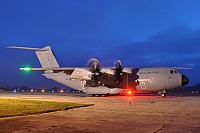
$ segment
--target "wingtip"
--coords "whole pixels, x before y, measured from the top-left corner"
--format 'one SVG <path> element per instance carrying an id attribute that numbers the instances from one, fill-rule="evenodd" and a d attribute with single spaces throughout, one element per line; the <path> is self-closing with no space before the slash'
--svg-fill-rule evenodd
<path id="1" fill-rule="evenodd" d="M 48 46 L 43 48 L 39 48 L 25 47 L 13 46 L 9 46 L 6 48 L 12 48 L 16 49 L 25 50 L 38 51 L 50 51 L 51 50 L 50 46 Z"/>
<path id="2" fill-rule="evenodd" d="M 15 48 L 15 46 L 8 46 L 5 48 Z"/>
<path id="3" fill-rule="evenodd" d="M 182 70 L 190 70 L 194 68 L 182 67 L 170 67 L 172 68 Z"/>

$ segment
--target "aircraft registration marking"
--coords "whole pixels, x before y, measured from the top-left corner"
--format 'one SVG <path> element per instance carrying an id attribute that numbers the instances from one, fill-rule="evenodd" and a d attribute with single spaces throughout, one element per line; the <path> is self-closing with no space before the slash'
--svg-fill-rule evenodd
<path id="1" fill-rule="evenodd" d="M 145 82 L 140 82 L 141 89 L 146 89 L 146 87 Z"/>

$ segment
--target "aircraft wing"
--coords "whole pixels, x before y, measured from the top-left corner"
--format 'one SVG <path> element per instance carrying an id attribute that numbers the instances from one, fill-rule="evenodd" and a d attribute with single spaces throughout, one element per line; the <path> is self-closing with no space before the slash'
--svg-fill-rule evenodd
<path id="1" fill-rule="evenodd" d="M 47 71 L 55 73 L 59 72 L 63 72 L 62 71 L 66 73 L 68 75 L 72 74 L 75 69 L 75 68 L 68 67 L 64 68 L 59 68 L 61 67 L 57 68 L 20 68 L 21 71 Z"/>
<path id="2" fill-rule="evenodd" d="M 20 68 L 21 71 L 46 71 L 50 70 L 55 71 L 64 71 L 71 70 L 75 70 L 75 68 L 67 67 L 65 68 Z"/>
<path id="3" fill-rule="evenodd" d="M 74 71 L 76 69 L 87 69 L 85 68 L 79 68 L 75 67 L 77 68 L 73 67 L 61 67 L 63 68 L 57 67 L 53 68 L 53 67 L 51 68 L 20 68 L 21 71 L 50 71 L 54 72 L 61 71 Z M 110 72 L 108 71 L 114 71 L 117 69 L 114 67 L 105 67 L 101 68 L 100 72 L 107 73 L 108 73 Z M 132 73 L 132 69 L 134 68 L 131 68 L 125 67 L 122 71 L 126 73 Z M 111 73 L 109 74 L 112 74 L 112 72 Z M 89 68 L 88 70 L 90 70 Z"/>
<path id="4" fill-rule="evenodd" d="M 174 69 L 185 70 L 189 70 L 194 68 L 181 67 L 170 67 Z"/>
<path id="5" fill-rule="evenodd" d="M 91 80 L 93 74 L 91 70 L 86 68 L 82 68 L 66 67 L 61 68 L 59 67 L 52 67 L 50 68 L 20 68 L 21 71 L 45 71 L 45 73 L 48 72 L 56 73 L 60 72 L 64 72 L 66 74 L 71 76 L 72 78 L 80 80 Z M 105 68 L 101 68 L 100 71 L 103 75 L 115 75 L 116 68 L 112 67 L 103 67 Z M 127 73 L 132 73 L 132 68 L 124 68 L 122 72 Z"/>

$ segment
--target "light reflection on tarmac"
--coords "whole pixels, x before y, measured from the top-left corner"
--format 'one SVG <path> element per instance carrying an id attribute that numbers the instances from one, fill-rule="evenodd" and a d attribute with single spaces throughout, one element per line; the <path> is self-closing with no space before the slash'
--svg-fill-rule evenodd
<path id="1" fill-rule="evenodd" d="M 103 132 L 149 132 L 157 132 L 161 133 L 166 132 L 166 133 L 173 132 L 200 132 L 200 96 L 182 95 L 184 96 L 177 95 L 173 95 L 169 94 L 166 98 L 160 98 L 160 96 L 156 94 L 139 94 L 131 96 L 120 96 L 98 97 L 88 97 L 87 98 L 85 94 L 75 93 L 16 93 L 0 93 L 0 97 L 4 97 L 26 99 L 30 99 L 50 101 L 68 102 L 83 103 L 90 103 L 95 104 L 94 106 L 72 109 L 64 111 L 59 111 L 50 113 L 46 113 L 38 115 L 23 116 L 19 117 L 0 118 L 0 126 L 1 124 L 0 132 Z"/>

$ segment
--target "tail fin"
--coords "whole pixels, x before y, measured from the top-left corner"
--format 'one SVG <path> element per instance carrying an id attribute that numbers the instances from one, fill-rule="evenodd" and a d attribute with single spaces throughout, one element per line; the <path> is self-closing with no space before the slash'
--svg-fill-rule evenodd
<path id="1" fill-rule="evenodd" d="M 35 52 L 40 62 L 42 67 L 45 68 L 59 67 L 59 65 L 55 58 L 55 57 L 52 51 L 50 46 L 47 46 L 41 49 L 42 48 L 34 48 L 22 47 L 10 46 L 6 48 L 12 48 L 26 50 L 28 50 L 37 51 Z"/>

